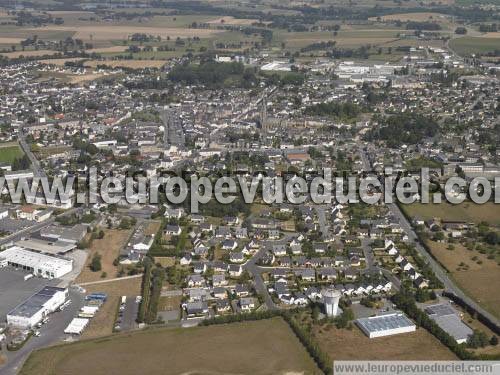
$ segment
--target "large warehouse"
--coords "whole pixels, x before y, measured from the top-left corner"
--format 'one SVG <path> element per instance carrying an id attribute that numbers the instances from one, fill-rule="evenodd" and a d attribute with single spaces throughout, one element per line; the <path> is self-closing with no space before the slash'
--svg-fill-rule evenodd
<path id="1" fill-rule="evenodd" d="M 447 303 L 442 303 L 429 306 L 425 308 L 425 312 L 446 332 L 453 337 L 454 337 L 458 344 L 466 343 L 469 337 L 473 334 L 473 330 L 463 322 L 459 316 L 459 314 L 452 306 Z"/>
<path id="2" fill-rule="evenodd" d="M 47 286 L 43 288 L 43 289 L 15 308 L 7 314 L 7 323 L 15 327 L 24 328 L 31 328 L 41 321 L 49 314 L 53 312 L 65 302 L 68 295 L 68 290 L 63 288 Z"/>
<path id="3" fill-rule="evenodd" d="M 69 259 L 65 259 L 38 253 L 24 249 L 18 246 L 13 246 L 0 253 L 0 264 L 5 264 L 32 272 L 36 276 L 52 279 L 53 278 L 59 278 L 72 271 L 73 265 L 73 261 Z"/>
<path id="4" fill-rule="evenodd" d="M 393 312 L 381 315 L 365 318 L 360 318 L 356 320 L 356 323 L 361 330 L 370 338 L 380 337 L 416 331 L 416 325 L 400 311 L 393 311 Z"/>

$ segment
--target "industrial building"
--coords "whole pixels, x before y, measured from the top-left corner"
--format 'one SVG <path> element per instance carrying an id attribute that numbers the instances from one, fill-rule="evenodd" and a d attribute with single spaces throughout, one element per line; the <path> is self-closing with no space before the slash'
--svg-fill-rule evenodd
<path id="1" fill-rule="evenodd" d="M 454 338 L 458 344 L 466 343 L 469 337 L 473 334 L 473 330 L 462 321 L 457 312 L 449 303 L 441 303 L 429 306 L 425 308 L 425 312 L 438 324 L 438 326 Z"/>
<path id="2" fill-rule="evenodd" d="M 75 249 L 77 247 L 76 243 L 63 241 L 58 240 L 54 242 L 44 240 L 36 238 L 30 238 L 28 239 L 23 239 L 16 242 L 15 241 L 15 245 L 25 249 L 45 254 L 54 255 L 62 255 L 70 251 Z"/>
<path id="3" fill-rule="evenodd" d="M 47 227 L 41 229 L 40 234 L 41 237 L 47 240 L 58 241 L 56 240 L 73 243 L 75 244 L 82 240 L 87 232 L 87 226 L 82 224 L 78 224 L 71 227 L 67 227 L 55 225 L 51 225 Z"/>
<path id="4" fill-rule="evenodd" d="M 13 309 L 12 311 L 7 314 L 7 323 L 15 327 L 24 328 L 31 328 L 43 320 L 46 316 L 55 311 L 65 302 L 68 295 L 68 290 L 63 288 L 47 286 L 40 291 L 32 296 L 27 300 Z"/>
<path id="5" fill-rule="evenodd" d="M 360 318 L 355 321 L 359 328 L 370 338 L 380 337 L 416 331 L 416 325 L 400 311 L 394 311 L 386 314 L 365 318 Z"/>
<path id="6" fill-rule="evenodd" d="M 0 264 L 7 265 L 26 270 L 32 273 L 36 276 L 50 279 L 55 278 L 59 278 L 72 271 L 73 267 L 73 261 L 69 259 L 60 258 L 48 255 L 38 253 L 24 249 L 18 246 L 13 246 L 0 253 Z"/>

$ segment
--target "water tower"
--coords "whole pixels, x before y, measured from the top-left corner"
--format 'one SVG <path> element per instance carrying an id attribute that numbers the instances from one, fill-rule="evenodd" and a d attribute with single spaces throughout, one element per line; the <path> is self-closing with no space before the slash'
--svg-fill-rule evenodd
<path id="1" fill-rule="evenodd" d="M 334 317 L 338 315 L 338 307 L 341 294 L 340 292 L 332 287 L 325 289 L 322 292 L 323 299 L 327 316 L 330 317 Z"/>

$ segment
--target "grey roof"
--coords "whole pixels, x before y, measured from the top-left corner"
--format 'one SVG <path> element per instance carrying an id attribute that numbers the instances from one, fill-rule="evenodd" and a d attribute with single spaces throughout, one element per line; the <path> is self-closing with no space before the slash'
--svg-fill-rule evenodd
<path id="1" fill-rule="evenodd" d="M 356 320 L 356 323 L 363 329 L 367 332 L 377 332 L 389 330 L 398 328 L 415 326 L 415 324 L 400 311 L 396 311 L 392 313 L 366 318 L 360 318 Z"/>
<path id="2" fill-rule="evenodd" d="M 30 318 L 43 308 L 43 305 L 49 301 L 57 292 L 63 292 L 66 290 L 63 288 L 54 287 L 50 286 L 46 286 L 41 290 L 19 305 L 12 310 L 8 315 L 15 316 Z"/>
<path id="3" fill-rule="evenodd" d="M 468 337 L 473 334 L 473 330 L 462 321 L 452 306 L 446 303 L 439 304 L 428 306 L 425 310 L 426 312 L 439 326 L 442 329 L 458 341 L 463 340 L 467 340 Z"/>

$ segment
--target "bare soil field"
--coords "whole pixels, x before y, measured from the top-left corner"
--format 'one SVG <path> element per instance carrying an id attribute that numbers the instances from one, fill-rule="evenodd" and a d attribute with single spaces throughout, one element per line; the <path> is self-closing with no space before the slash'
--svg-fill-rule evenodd
<path id="1" fill-rule="evenodd" d="M 51 25 L 32 30 L 37 30 L 46 31 L 44 30 L 54 31 L 77 32 L 73 37 L 87 41 L 89 40 L 96 41 L 125 40 L 131 35 L 135 33 L 142 33 L 157 36 L 164 38 L 170 37 L 172 40 L 178 37 L 182 38 L 193 37 L 207 38 L 221 31 L 206 29 L 193 29 L 150 27 L 126 26 L 114 26 L 110 25 L 106 26 L 82 26 L 76 27 Z"/>
<path id="2" fill-rule="evenodd" d="M 0 44 L 18 44 L 23 40 L 22 38 L 12 37 L 0 37 Z"/>
<path id="3" fill-rule="evenodd" d="M 280 318 L 266 320 L 205 327 L 166 329 L 160 328 L 125 334 L 116 335 L 96 340 L 87 340 L 45 349 L 33 353 L 26 362 L 20 374 L 35 374 L 39 375 L 58 374 L 70 375 L 83 373 L 132 375 L 143 373 L 152 375 L 159 374 L 304 374 L 320 374 L 319 370 L 286 323 Z"/>
<path id="4" fill-rule="evenodd" d="M 97 292 L 102 292 L 107 293 L 108 297 L 107 301 L 103 304 L 82 335 L 83 338 L 93 338 L 105 336 L 112 333 L 119 302 L 122 296 L 135 296 L 140 295 L 142 280 L 141 276 L 136 278 L 112 281 L 105 283 L 86 286 L 84 287 L 88 293 Z"/>
<path id="5" fill-rule="evenodd" d="M 118 257 L 120 250 L 127 242 L 131 234 L 131 230 L 104 230 L 105 235 L 103 239 L 95 239 L 92 243 L 87 260 L 86 265 L 76 280 L 77 283 L 82 283 L 115 278 L 118 270 L 113 264 L 113 261 Z M 92 272 L 89 267 L 93 257 L 98 252 L 101 256 L 102 271 L 96 272 Z M 106 272 L 106 277 L 102 278 L 102 272 Z"/>
<path id="6" fill-rule="evenodd" d="M 488 38 L 500 38 L 500 32 L 490 32 L 486 33 L 482 35 L 481 36 L 481 37 Z"/>
<path id="7" fill-rule="evenodd" d="M 93 53 L 112 53 L 123 52 L 128 49 L 128 46 L 110 46 L 112 47 L 93 48 L 95 49 L 88 50 L 88 52 Z"/>
<path id="8" fill-rule="evenodd" d="M 337 329 L 332 326 L 329 330 L 315 328 L 315 335 L 320 346 L 330 357 L 333 360 L 457 360 L 456 356 L 447 348 L 428 332 L 422 328 L 417 329 L 415 332 L 371 339 L 367 337 L 355 326 L 352 330 L 344 329 Z"/>
<path id="9" fill-rule="evenodd" d="M 452 277 L 465 292 L 472 298 L 478 302 L 486 309 L 498 317 L 500 317 L 500 293 L 498 293 L 498 287 L 500 284 L 500 266 L 493 260 L 487 258 L 487 256 L 482 254 L 477 251 L 470 251 L 460 244 L 454 244 L 454 250 L 448 250 L 446 244 L 437 243 L 429 240 L 427 243 L 433 254 L 446 269 L 450 272 Z M 465 269 L 464 264 L 468 265 Z"/>

